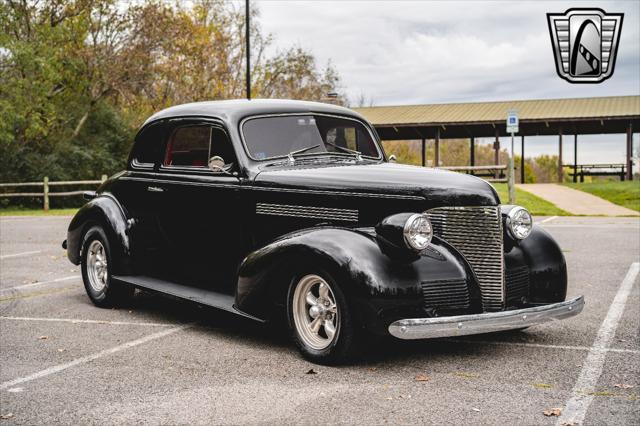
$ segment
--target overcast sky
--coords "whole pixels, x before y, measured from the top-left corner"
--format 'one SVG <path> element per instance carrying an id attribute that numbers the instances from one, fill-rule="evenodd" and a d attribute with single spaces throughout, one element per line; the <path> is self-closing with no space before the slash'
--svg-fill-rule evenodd
<path id="1" fill-rule="evenodd" d="M 253 1 L 261 11 L 260 22 L 264 30 L 275 35 L 275 48 L 297 45 L 311 50 L 320 64 L 332 63 L 342 77 L 342 89 L 353 102 L 361 95 L 378 105 L 601 96 L 640 94 L 640 1 L 596 2 L 555 2 L 415 1 L 411 2 L 389 1 Z M 547 23 L 546 12 L 563 13 L 568 7 L 599 7 L 610 13 L 625 13 L 614 76 L 600 84 L 575 85 L 560 79 L 556 73 Z M 579 162 L 624 161 L 624 138 L 616 136 L 588 138 L 594 146 L 592 152 L 579 157 Z M 557 151 L 557 145 L 547 138 L 539 138 L 527 154 Z"/>

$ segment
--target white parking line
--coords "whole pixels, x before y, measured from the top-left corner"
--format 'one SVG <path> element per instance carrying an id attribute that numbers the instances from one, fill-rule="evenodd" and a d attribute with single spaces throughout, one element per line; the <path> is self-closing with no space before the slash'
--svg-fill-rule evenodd
<path id="1" fill-rule="evenodd" d="M 38 250 L 36 251 L 31 251 L 18 253 L 6 255 L 2 255 L 0 256 L 0 260 L 4 260 L 5 259 L 19 257 L 28 255 L 41 253 L 43 251 Z"/>
<path id="2" fill-rule="evenodd" d="M 546 223 L 558 218 L 558 216 L 553 216 L 549 217 L 537 223 L 541 224 Z"/>
<path id="3" fill-rule="evenodd" d="M 23 289 L 41 285 L 59 282 L 66 281 L 74 279 L 80 279 L 80 276 L 74 275 L 75 276 L 70 276 L 56 279 L 52 280 L 32 283 L 13 287 L 5 288 L 0 289 L 0 293 L 9 291 L 14 290 L 21 290 Z"/>
<path id="4" fill-rule="evenodd" d="M 82 323 L 92 324 L 121 325 L 140 326 L 159 327 L 170 327 L 175 326 L 175 324 L 163 323 L 137 322 L 110 321 L 102 320 L 73 319 L 71 318 L 52 318 L 30 317 L 18 317 L 0 316 L 0 319 L 6 320 L 23 321 L 32 321 L 55 322 L 66 322 L 74 324 L 84 324 Z"/>
<path id="5" fill-rule="evenodd" d="M 617 293 L 601 326 L 581 371 L 580 375 L 573 388 L 571 398 L 566 405 L 562 415 L 555 424 L 558 426 L 566 424 L 582 424 L 587 411 L 594 398 L 593 392 L 602 373 L 606 357 L 607 350 L 615 335 L 616 329 L 624 311 L 626 302 L 640 271 L 640 263 L 634 262 L 630 267 L 619 288 Z"/>
<path id="6" fill-rule="evenodd" d="M 99 358 L 122 351 L 126 349 L 140 345 L 169 335 L 183 330 L 192 327 L 192 323 L 151 334 L 135 340 L 98 352 L 94 354 L 79 358 L 67 363 L 54 366 L 27 376 L 0 383 L 0 390 L 7 389 L 19 384 L 31 381 L 51 375 L 78 365 L 84 364 Z"/>
<path id="7" fill-rule="evenodd" d="M 512 346 L 536 348 L 549 349 L 572 350 L 587 351 L 595 350 L 592 347 L 584 346 L 560 345 L 542 344 L 519 342 L 492 341 L 476 340 L 453 339 L 447 339 L 445 340 L 457 343 L 472 344 L 507 346 Z M 640 354 L 640 350 L 609 348 L 601 348 L 597 350 L 605 352 L 628 353 Z"/>

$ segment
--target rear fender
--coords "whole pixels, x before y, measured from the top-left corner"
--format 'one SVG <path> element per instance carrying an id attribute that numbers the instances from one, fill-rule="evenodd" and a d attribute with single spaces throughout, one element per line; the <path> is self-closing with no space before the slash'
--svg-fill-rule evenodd
<path id="1" fill-rule="evenodd" d="M 119 202 L 112 195 L 103 193 L 86 204 L 76 213 L 69 226 L 67 236 L 67 254 L 70 261 L 77 265 L 81 262 L 82 241 L 85 233 L 92 225 L 101 225 L 110 241 L 111 255 L 117 270 L 112 273 L 120 273 L 127 267 L 131 253 L 131 241 L 128 233 L 129 228 L 125 212 Z"/>

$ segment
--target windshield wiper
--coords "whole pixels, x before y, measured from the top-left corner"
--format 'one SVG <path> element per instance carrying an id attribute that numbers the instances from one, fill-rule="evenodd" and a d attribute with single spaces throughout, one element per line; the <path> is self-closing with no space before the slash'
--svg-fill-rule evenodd
<path id="1" fill-rule="evenodd" d="M 317 144 L 312 146 L 311 146 L 292 151 L 287 155 L 290 164 L 295 164 L 295 155 L 303 153 L 310 150 L 321 146 L 321 144 Z"/>
<path id="2" fill-rule="evenodd" d="M 344 152 L 351 153 L 355 155 L 357 161 L 361 161 L 362 159 L 361 152 L 337 145 L 333 143 L 325 141 L 324 143 L 325 145 L 329 145 L 343 151 Z"/>

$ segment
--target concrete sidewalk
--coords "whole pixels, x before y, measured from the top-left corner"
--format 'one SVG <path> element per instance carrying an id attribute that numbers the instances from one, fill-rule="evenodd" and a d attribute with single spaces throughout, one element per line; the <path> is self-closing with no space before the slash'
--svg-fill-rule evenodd
<path id="1" fill-rule="evenodd" d="M 565 186 L 554 184 L 518 184 L 517 187 L 521 189 L 529 192 L 554 204 L 561 209 L 573 214 L 580 215 L 626 216 L 640 216 L 638 212 L 612 203 L 599 197 L 577 190 Z"/>

